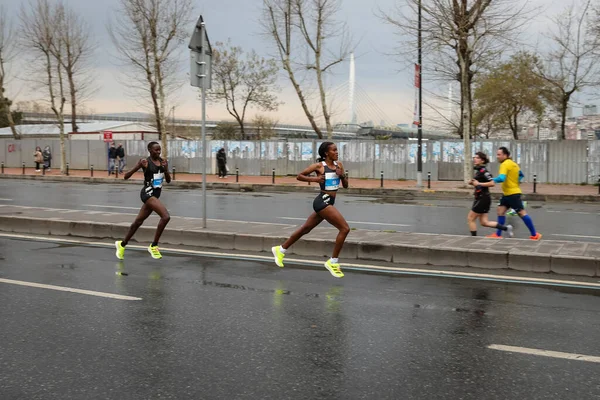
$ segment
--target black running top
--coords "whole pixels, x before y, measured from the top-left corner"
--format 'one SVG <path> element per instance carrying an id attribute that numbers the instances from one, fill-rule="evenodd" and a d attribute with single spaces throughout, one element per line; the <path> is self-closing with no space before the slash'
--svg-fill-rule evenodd
<path id="1" fill-rule="evenodd" d="M 474 166 L 475 172 L 474 179 L 479 182 L 484 183 L 489 182 L 494 179 L 485 166 Z M 475 191 L 474 193 L 475 197 L 479 197 L 483 195 L 489 195 L 489 188 L 487 187 L 478 186 L 475 187 Z"/>
<path id="2" fill-rule="evenodd" d="M 162 188 L 162 184 L 164 180 L 164 176 L 165 170 L 162 165 L 158 166 L 152 161 L 151 157 L 147 157 L 148 164 L 148 168 L 143 168 L 144 176 L 144 187 Z M 161 161 L 163 159 L 158 159 Z"/>
<path id="3" fill-rule="evenodd" d="M 332 169 L 327 165 L 325 161 L 323 161 L 322 164 L 324 167 L 324 171 L 325 181 L 322 183 L 320 183 L 320 189 L 323 191 L 338 191 L 340 184 L 340 178 L 336 171 L 336 169 Z M 337 168 L 337 162 L 334 161 L 334 164 Z"/>

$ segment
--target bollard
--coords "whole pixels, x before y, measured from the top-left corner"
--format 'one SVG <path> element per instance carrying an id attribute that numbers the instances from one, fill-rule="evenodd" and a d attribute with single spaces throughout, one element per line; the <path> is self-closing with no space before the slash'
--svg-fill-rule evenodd
<path id="1" fill-rule="evenodd" d="M 4 162 L 2 162 L 1 165 L 1 173 L 4 174 Z"/>
<path id="2" fill-rule="evenodd" d="M 46 169 L 47 169 L 45 165 L 44 165 L 42 169 L 42 175 L 44 175 L 45 177 Z"/>
<path id="3" fill-rule="evenodd" d="M 275 168 L 273 168 L 272 173 L 272 184 L 275 184 Z"/>
<path id="4" fill-rule="evenodd" d="M 24 161 L 22 164 L 22 174 L 25 175 L 25 165 L 26 165 Z"/>
<path id="5" fill-rule="evenodd" d="M 94 175 L 94 168 L 92 164 L 90 167 L 91 177 L 95 176 Z"/>
<path id="6" fill-rule="evenodd" d="M 236 183 L 240 182 L 239 181 L 239 169 L 240 168 L 236 167 Z"/>
<path id="7" fill-rule="evenodd" d="M 534 194 L 537 193 L 537 174 L 534 174 L 533 181 L 533 192 Z"/>
<path id="8" fill-rule="evenodd" d="M 69 176 L 69 163 L 66 163 L 66 176 Z"/>
<path id="9" fill-rule="evenodd" d="M 427 185 L 428 189 L 431 189 L 431 174 L 432 173 L 428 172 L 428 181 Z"/>
<path id="10" fill-rule="evenodd" d="M 598 193 L 600 196 L 600 177 L 599 175 L 598 184 Z"/>
<path id="11" fill-rule="evenodd" d="M 380 181 L 380 187 L 383 188 L 384 186 L 384 173 L 382 169 L 380 176 L 381 174 Z"/>
<path id="12" fill-rule="evenodd" d="M 175 180 L 176 174 L 176 169 L 174 166 L 172 169 L 172 180 Z"/>
<path id="13" fill-rule="evenodd" d="M 119 171 L 118 166 L 115 166 L 115 178 L 118 179 L 118 175 Z"/>

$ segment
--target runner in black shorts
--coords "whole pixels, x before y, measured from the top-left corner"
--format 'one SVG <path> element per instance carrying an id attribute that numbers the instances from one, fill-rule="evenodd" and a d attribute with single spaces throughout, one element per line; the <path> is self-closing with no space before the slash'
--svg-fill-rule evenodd
<path id="1" fill-rule="evenodd" d="M 513 227 L 510 225 L 505 226 L 496 222 L 489 221 L 488 216 L 491 206 L 491 196 L 488 188 L 495 186 L 492 176 L 485 166 L 490 162 L 487 156 L 484 152 L 477 152 L 473 159 L 475 172 L 474 178 L 470 181 L 470 185 L 475 187 L 474 195 L 475 199 L 472 208 L 467 217 L 469 227 L 472 236 L 477 236 L 477 228 L 476 221 L 479 217 L 482 226 L 506 231 L 511 238 L 513 235 Z"/>
<path id="2" fill-rule="evenodd" d="M 321 190 L 313 202 L 313 212 L 302 226 L 292 234 L 288 240 L 281 246 L 274 246 L 272 250 L 276 263 L 279 267 L 283 267 L 283 260 L 287 249 L 303 236 L 307 234 L 324 220 L 328 222 L 339 230 L 332 256 L 324 265 L 334 277 L 342 278 L 344 275 L 340 268 L 338 257 L 350 229 L 345 219 L 334 205 L 337 192 L 341 183 L 344 188 L 348 188 L 348 181 L 342 163 L 338 161 L 338 148 L 333 142 L 325 142 L 320 145 L 318 152 L 320 157 L 317 163 L 313 164 L 298 175 L 297 179 L 304 182 L 318 182 Z M 315 177 L 309 176 L 314 172 L 318 175 Z"/>
<path id="3" fill-rule="evenodd" d="M 144 173 L 144 186 L 140 193 L 141 201 L 144 203 L 138 215 L 132 224 L 125 238 L 121 241 L 115 241 L 117 259 L 123 259 L 125 247 L 138 229 L 151 214 L 152 212 L 156 212 L 160 217 L 153 243 L 149 246 L 148 250 L 152 257 L 156 259 L 163 258 L 158 248 L 158 242 L 163 231 L 170 220 L 170 216 L 166 208 L 159 199 L 161 193 L 163 180 L 170 184 L 171 179 L 168 168 L 167 160 L 160 158 L 161 148 L 157 142 L 152 142 L 148 144 L 149 157 L 145 159 L 140 159 L 134 167 L 124 175 L 124 180 L 128 179 L 141 168 Z"/>

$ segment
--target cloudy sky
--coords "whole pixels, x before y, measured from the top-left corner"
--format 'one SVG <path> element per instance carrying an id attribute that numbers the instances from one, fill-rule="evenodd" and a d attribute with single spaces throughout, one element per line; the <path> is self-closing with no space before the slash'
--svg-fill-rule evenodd
<path id="1" fill-rule="evenodd" d="M 383 113 L 396 123 L 407 123 L 411 121 L 414 98 L 411 73 L 403 68 L 402 62 L 386 54 L 392 53 L 397 41 L 393 28 L 383 23 L 375 14 L 378 9 L 392 10 L 396 4 L 401 4 L 406 0 L 341 0 L 342 6 L 338 18 L 348 23 L 352 36 L 357 40 L 356 81 Z M 100 87 L 96 95 L 85 105 L 98 113 L 147 111 L 131 98 L 115 78 L 120 73 L 112 56 L 114 50 L 106 31 L 106 25 L 117 7 L 120 0 L 64 0 L 88 22 L 98 47 L 93 60 L 97 82 Z M 271 45 L 261 34 L 261 27 L 258 21 L 261 13 L 262 0 L 195 0 L 195 13 L 204 15 L 211 42 L 224 41 L 230 38 L 234 44 L 247 49 L 254 49 L 261 55 L 273 54 Z M 561 10 L 563 2 L 547 0 L 529 0 L 530 5 L 541 9 L 527 26 L 524 36 L 534 45 L 549 24 L 549 17 Z M 174 102 L 177 117 L 187 117 L 196 118 L 200 116 L 200 103 L 197 99 L 197 92 L 188 85 L 186 76 L 187 51 L 182 48 L 182 78 L 186 82 L 178 93 Z M 306 124 L 306 120 L 295 94 L 285 76 L 281 73 L 280 84 L 282 91 L 279 99 L 285 103 L 274 116 L 281 122 Z M 1 4 L 15 20 L 20 7 L 29 7 L 30 0 L 0 0 Z M 327 82 L 334 87 L 348 81 L 348 63 L 339 66 Z M 19 92 L 17 101 L 40 97 L 39 93 L 32 93 L 24 81 L 14 81 L 12 89 Z M 212 104 L 208 106 L 208 116 L 211 120 L 228 118 L 228 114 L 222 105 Z M 339 107 L 343 115 L 346 100 L 342 94 Z M 359 115 L 359 120 L 365 120 L 364 116 Z M 193 31 L 193 23 L 189 29 Z"/>

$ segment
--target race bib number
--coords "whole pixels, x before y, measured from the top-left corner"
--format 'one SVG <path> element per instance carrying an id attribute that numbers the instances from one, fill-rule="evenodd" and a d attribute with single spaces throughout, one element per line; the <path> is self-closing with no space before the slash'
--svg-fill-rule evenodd
<path id="1" fill-rule="evenodd" d="M 325 175 L 325 190 L 331 191 L 339 189 L 340 183 L 340 178 L 337 174 L 336 172 L 326 172 Z"/>
<path id="2" fill-rule="evenodd" d="M 153 188 L 161 188 L 163 183 L 164 178 L 164 174 L 162 173 L 156 173 L 158 174 L 153 174 L 153 178 L 152 185 Z"/>

